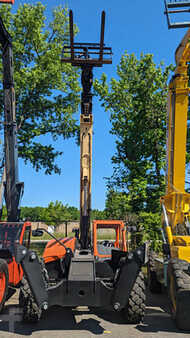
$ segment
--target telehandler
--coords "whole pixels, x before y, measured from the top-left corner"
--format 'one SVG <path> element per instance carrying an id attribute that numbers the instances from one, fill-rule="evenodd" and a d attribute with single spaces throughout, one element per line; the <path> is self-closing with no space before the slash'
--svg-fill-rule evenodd
<path id="1" fill-rule="evenodd" d="M 171 312 L 178 328 L 184 330 L 190 330 L 190 233 L 190 194 L 185 191 L 186 160 L 187 142 L 188 113 L 189 111 L 189 79 L 190 45 L 190 28 L 179 45 L 175 53 L 176 68 L 173 76 L 169 84 L 168 101 L 167 131 L 166 174 L 166 194 L 161 199 L 162 212 L 163 220 L 162 224 L 163 244 L 163 250 L 164 260 L 156 259 L 152 256 L 149 261 L 148 265 L 149 287 L 152 292 L 161 292 L 161 288 L 162 282 L 167 287 L 171 308 Z M 190 7 L 190 1 L 183 2 L 175 1 L 165 2 L 166 6 L 166 14 L 170 15 L 177 11 L 180 12 L 182 7 Z M 190 26 L 190 22 L 173 23 L 174 28 Z"/>
<path id="2" fill-rule="evenodd" d="M 74 43 L 73 30 L 73 18 L 72 11 L 70 11 L 70 46 L 65 46 L 63 51 L 62 62 L 69 62 L 74 66 L 81 67 L 82 71 L 81 79 L 83 90 L 81 97 L 80 136 L 80 228 L 79 235 L 71 238 L 56 239 L 53 235 L 45 248 L 42 259 L 39 259 L 36 253 L 29 249 L 31 229 L 30 223 L 19 222 L 19 205 L 21 186 L 16 175 L 17 169 L 16 126 L 13 102 L 8 112 L 5 103 L 5 143 L 10 145 L 6 147 L 5 158 L 6 175 L 5 190 L 5 199 L 8 215 L 8 221 L 0 224 L 0 241 L 1 245 L 0 256 L 0 303 L 2 308 L 8 297 L 8 290 L 14 291 L 15 287 L 20 287 L 19 303 L 23 308 L 23 321 L 38 321 L 45 310 L 54 305 L 69 307 L 83 306 L 102 307 L 111 305 L 113 310 L 121 312 L 128 323 L 138 323 L 143 319 L 145 310 L 145 286 L 144 279 L 141 269 L 147 258 L 147 249 L 145 244 L 131 252 L 127 252 L 126 248 L 125 227 L 123 221 L 111 220 L 102 221 L 98 220 L 93 222 L 92 239 L 90 227 L 91 193 L 92 133 L 92 96 L 91 89 L 93 76 L 92 71 L 93 67 L 111 63 L 111 48 L 105 47 L 104 42 L 104 35 L 105 13 L 102 13 L 100 43 Z M 115 233 L 115 241 L 105 241 L 99 242 L 97 238 L 97 230 L 104 229 L 112 229 Z M 33 231 L 33 236 L 40 236 L 46 230 L 38 229 Z M 11 119 L 6 122 L 10 111 L 12 112 Z M 8 190 L 8 183 L 10 179 L 10 190 Z M 14 264 L 14 270 L 11 274 L 11 268 Z M 9 195 L 12 199 L 9 205 Z M 4 89 L 6 94 L 7 87 L 5 85 Z M 13 93 L 13 84 L 10 91 Z M 14 279 L 17 274 L 18 278 Z"/>
<path id="3" fill-rule="evenodd" d="M 31 225 L 29 222 L 20 222 L 20 200 L 23 192 L 24 184 L 18 180 L 18 164 L 17 141 L 16 135 L 17 129 L 15 111 L 15 96 L 13 76 L 13 66 L 12 41 L 10 36 L 5 27 L 1 18 L 0 19 L 0 41 L 2 52 L 3 74 L 4 106 L 4 133 L 5 165 L 3 177 L 6 180 L 2 182 L 1 191 L 1 202 L 3 195 L 6 203 L 7 215 L 7 222 L 0 222 L 0 311 L 2 310 L 6 300 L 12 296 L 18 287 L 20 287 L 23 276 L 23 271 L 20 265 L 16 262 L 14 254 L 14 247 L 15 243 L 19 243 L 29 248 Z M 14 4 L 14 0 L 0 0 L 0 3 Z M 2 205 L 0 205 L 0 213 L 2 216 Z"/>

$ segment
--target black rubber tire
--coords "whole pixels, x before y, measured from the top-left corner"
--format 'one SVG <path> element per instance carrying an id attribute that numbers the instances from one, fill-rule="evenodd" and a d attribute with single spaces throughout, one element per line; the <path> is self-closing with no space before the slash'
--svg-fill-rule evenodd
<path id="1" fill-rule="evenodd" d="M 37 322 L 39 321 L 41 317 L 42 311 L 38 306 L 35 301 L 30 289 L 29 285 L 25 277 L 23 277 L 22 282 L 21 289 L 20 287 L 19 301 L 19 305 L 23 307 L 23 321 L 26 322 Z"/>
<path id="2" fill-rule="evenodd" d="M 22 307 L 23 307 L 25 302 L 25 298 L 23 293 L 22 288 L 20 288 L 19 295 L 19 306 Z"/>
<path id="3" fill-rule="evenodd" d="M 140 271 L 135 282 L 129 297 L 128 305 L 127 303 L 126 307 L 122 310 L 122 314 L 124 318 L 126 323 L 131 324 L 136 324 L 141 323 L 143 319 L 145 314 L 145 298 L 146 300 L 145 291 L 145 282 L 143 273 Z"/>
<path id="4" fill-rule="evenodd" d="M 5 260 L 1 259 L 0 260 L 0 273 L 4 274 L 5 280 L 5 285 L 0 305 L 0 312 L 2 312 L 7 296 L 8 292 L 9 275 L 8 270 L 8 266 Z"/>
<path id="5" fill-rule="evenodd" d="M 162 286 L 160 282 L 158 280 L 156 271 L 155 260 L 155 255 L 154 251 L 150 251 L 149 253 L 149 257 L 147 265 L 147 271 L 148 287 L 151 293 L 158 294 L 162 293 Z"/>
<path id="6" fill-rule="evenodd" d="M 34 298 L 29 285 L 25 277 L 23 277 L 19 295 L 19 306 L 23 307 L 23 321 L 28 322 L 37 322 L 41 319 L 42 311 L 37 304 Z M 48 275 L 43 259 L 39 259 L 40 263 L 43 277 L 45 286 L 45 288 L 48 288 Z"/>
<path id="7" fill-rule="evenodd" d="M 178 259 L 170 259 L 168 266 L 168 287 L 167 285 L 169 300 L 170 300 L 171 314 L 175 322 L 178 329 L 186 331 L 190 331 L 190 319 L 189 321 L 190 315 L 190 277 L 188 268 L 189 264 L 187 261 Z"/>

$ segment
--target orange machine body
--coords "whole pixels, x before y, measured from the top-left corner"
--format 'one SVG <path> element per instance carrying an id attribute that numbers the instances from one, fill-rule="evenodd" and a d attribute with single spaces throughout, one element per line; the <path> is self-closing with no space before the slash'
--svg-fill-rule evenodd
<path id="1" fill-rule="evenodd" d="M 60 243 L 53 239 L 48 242 L 44 250 L 43 257 L 45 263 L 49 263 L 58 259 L 60 259 L 65 256 L 66 252 L 66 251 L 65 247 L 70 248 L 73 253 L 75 249 L 76 239 L 75 237 L 68 237 L 59 239 L 64 245 L 63 247 Z"/>
<path id="2" fill-rule="evenodd" d="M 0 3 L 8 4 L 12 4 L 13 5 L 15 1 L 13 0 L 0 0 Z"/>
<path id="3" fill-rule="evenodd" d="M 19 243 L 23 245 L 27 248 L 29 248 L 30 243 L 31 229 L 31 224 L 28 222 L 23 223 L 13 222 L 0 222 L 0 227 L 1 231 L 0 236 L 0 257 L 5 259 L 8 265 L 9 279 L 9 284 L 12 286 L 16 286 L 19 284 L 23 277 L 23 271 L 20 264 L 19 264 L 15 261 L 14 252 L 14 248 L 15 240 L 18 240 Z"/>

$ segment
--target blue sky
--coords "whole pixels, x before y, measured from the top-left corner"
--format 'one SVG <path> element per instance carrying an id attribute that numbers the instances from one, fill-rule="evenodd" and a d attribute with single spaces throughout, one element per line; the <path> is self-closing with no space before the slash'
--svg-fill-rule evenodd
<path id="1" fill-rule="evenodd" d="M 104 66 L 100 69 L 94 69 L 94 78 L 100 76 L 102 72 L 106 72 L 109 78 L 116 76 L 116 67 L 119 62 L 121 55 L 125 52 L 134 53 L 138 58 L 141 52 L 154 54 L 154 60 L 157 65 L 161 60 L 167 64 L 174 63 L 174 52 L 186 31 L 186 29 L 168 30 L 164 13 L 164 0 L 98 0 L 94 1 L 84 0 L 43 0 L 42 3 L 47 6 L 46 14 L 49 19 L 51 12 L 54 7 L 67 4 L 68 7 L 73 10 L 74 16 L 74 21 L 79 28 L 79 33 L 75 40 L 79 42 L 99 42 L 100 28 L 100 18 L 102 9 L 106 11 L 105 43 L 113 49 L 113 64 Z M 47 206 L 50 201 L 58 200 L 65 204 L 79 207 L 79 155 L 80 151 L 73 140 L 64 141 L 60 140 L 57 145 L 60 150 L 63 150 L 64 154 L 57 162 L 62 169 L 62 175 L 57 175 L 47 176 L 42 172 L 37 173 L 28 165 L 19 160 L 19 172 L 20 180 L 25 182 L 25 189 L 24 196 L 22 200 L 22 206 Z M 92 208 L 104 209 L 105 203 L 105 196 L 106 190 L 104 177 L 109 177 L 112 173 L 111 157 L 114 153 L 115 149 L 114 137 L 109 133 L 111 126 L 109 120 L 109 112 L 104 112 L 96 98 L 93 102 L 94 129 L 93 148 L 92 195 Z M 20 3 L 35 3 L 34 0 L 19 1 L 15 0 L 15 8 Z"/>

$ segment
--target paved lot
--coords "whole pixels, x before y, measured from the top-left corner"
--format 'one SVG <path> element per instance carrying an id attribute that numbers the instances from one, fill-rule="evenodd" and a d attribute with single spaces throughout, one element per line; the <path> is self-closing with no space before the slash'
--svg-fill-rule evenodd
<path id="1" fill-rule="evenodd" d="M 84 307 L 80 307 L 73 310 L 56 307 L 52 308 L 46 312 L 42 320 L 37 324 L 23 324 L 21 321 L 22 310 L 18 306 L 18 300 L 17 295 L 12 298 L 6 306 L 2 315 L 0 315 L 0 337 L 25 337 L 29 336 L 45 338 L 50 337 L 57 337 L 72 338 L 79 337 L 83 338 L 96 337 L 107 337 L 122 338 L 127 337 L 129 338 L 134 337 L 138 338 L 143 337 L 149 338 L 154 337 L 177 337 L 184 337 L 190 334 L 188 333 L 183 333 L 178 331 L 170 317 L 167 298 L 166 294 L 153 296 L 148 294 L 147 299 L 147 306 L 146 315 L 143 323 L 139 325 L 126 325 L 119 314 L 107 310 L 98 310 L 94 311 Z"/>

